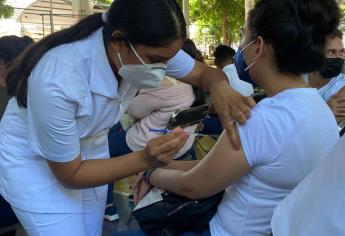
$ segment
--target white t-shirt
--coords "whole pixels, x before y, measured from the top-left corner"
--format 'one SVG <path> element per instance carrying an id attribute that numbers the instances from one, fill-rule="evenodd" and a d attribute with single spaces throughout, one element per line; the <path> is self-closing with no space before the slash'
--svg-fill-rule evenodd
<path id="1" fill-rule="evenodd" d="M 341 74 L 336 77 L 331 79 L 328 83 L 319 89 L 318 91 L 323 98 L 326 102 L 331 98 L 331 96 L 335 94 L 341 89 L 345 86 L 345 75 L 343 74 Z"/>
<path id="2" fill-rule="evenodd" d="M 251 84 L 240 79 L 237 72 L 236 68 L 234 64 L 230 64 L 230 65 L 224 67 L 223 70 L 227 76 L 231 87 L 240 93 L 244 96 L 251 96 L 254 92 L 252 84 Z"/>
<path id="3" fill-rule="evenodd" d="M 47 160 L 58 162 L 68 162 L 74 159 L 80 154 L 83 160 L 92 159 L 103 159 L 109 157 L 107 132 L 119 119 L 126 109 L 130 101 L 135 95 L 137 91 L 133 86 L 124 80 L 119 85 L 109 64 L 103 40 L 102 27 L 86 38 L 86 39 L 54 48 L 48 51 L 34 68 L 28 80 L 28 109 L 23 109 L 19 107 L 15 98 L 11 99 L 0 124 L 0 194 L 12 205 L 19 209 L 32 212 L 55 213 L 82 213 L 82 198 L 104 198 L 107 193 L 107 185 L 88 190 L 94 194 L 86 195 L 86 191 L 67 189 L 60 185 L 48 166 Z M 181 50 L 168 63 L 167 75 L 177 78 L 182 78 L 192 71 L 195 64 L 193 59 Z"/>
<path id="4" fill-rule="evenodd" d="M 271 224 L 274 236 L 338 236 L 345 235 L 345 216 L 344 212 L 345 206 L 345 193 L 344 189 L 345 183 L 345 136 L 343 136 L 334 148 L 330 156 L 325 160 L 302 181 L 277 207 L 274 212 Z"/>
<path id="5" fill-rule="evenodd" d="M 331 149 L 339 138 L 336 120 L 326 104 L 318 94 L 316 89 L 306 88 L 286 90 L 272 97 L 262 100 L 252 111 L 252 116 L 244 126 L 239 126 L 239 133 L 243 149 L 248 162 L 252 169 L 235 184 L 227 188 L 217 212 L 210 225 L 212 235 L 246 236 L 270 235 L 270 222 L 275 206 L 289 194 L 300 181 L 324 158 L 328 155 Z"/>

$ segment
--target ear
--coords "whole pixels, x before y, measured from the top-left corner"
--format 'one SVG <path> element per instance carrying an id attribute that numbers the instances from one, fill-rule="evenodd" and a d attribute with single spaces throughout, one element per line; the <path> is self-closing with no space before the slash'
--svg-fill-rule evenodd
<path id="1" fill-rule="evenodd" d="M 122 48 L 125 47 L 127 48 L 125 41 L 125 39 L 123 33 L 120 31 L 114 31 L 111 36 L 111 45 L 112 49 L 116 51 L 117 52 L 121 51 Z"/>
<path id="2" fill-rule="evenodd" d="M 256 41 L 257 46 L 257 50 L 256 53 L 258 58 L 261 57 L 263 57 L 266 53 L 267 48 L 266 44 L 264 40 L 261 36 L 258 36 L 257 39 L 257 43 Z"/>

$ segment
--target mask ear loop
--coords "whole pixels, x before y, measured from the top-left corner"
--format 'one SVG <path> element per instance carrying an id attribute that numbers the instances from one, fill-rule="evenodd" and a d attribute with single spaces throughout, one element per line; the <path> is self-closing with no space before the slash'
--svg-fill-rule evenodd
<path id="1" fill-rule="evenodd" d="M 147 65 L 139 55 L 134 48 L 130 42 L 128 41 L 131 48 L 134 53 L 139 61 L 144 65 Z"/>
<path id="2" fill-rule="evenodd" d="M 250 46 L 256 42 L 256 39 L 252 41 L 251 42 L 241 49 L 241 53 L 243 53 L 245 49 L 246 49 Z M 256 61 L 255 60 L 245 68 L 244 71 L 248 71 L 255 63 L 256 65 Z"/>
<path id="3" fill-rule="evenodd" d="M 119 52 L 117 52 L 117 55 L 121 64 L 122 68 L 124 65 L 122 59 Z"/>
<path id="4" fill-rule="evenodd" d="M 257 63 L 256 59 L 255 58 L 254 62 L 253 62 L 245 68 L 245 71 L 248 71 L 251 67 Z M 267 50 L 267 46 L 265 44 L 264 49 L 263 55 L 265 55 Z M 246 48 L 248 47 L 247 45 Z"/>

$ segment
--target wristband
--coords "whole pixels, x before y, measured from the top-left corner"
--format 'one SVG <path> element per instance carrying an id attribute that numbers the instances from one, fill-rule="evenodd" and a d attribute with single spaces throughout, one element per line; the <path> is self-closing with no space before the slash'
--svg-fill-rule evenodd
<path id="1" fill-rule="evenodd" d="M 152 174 L 156 169 L 154 168 L 152 169 L 151 169 L 147 171 L 144 172 L 143 177 L 144 182 L 145 182 L 150 185 L 152 186 L 151 181 L 150 183 L 150 178 Z"/>

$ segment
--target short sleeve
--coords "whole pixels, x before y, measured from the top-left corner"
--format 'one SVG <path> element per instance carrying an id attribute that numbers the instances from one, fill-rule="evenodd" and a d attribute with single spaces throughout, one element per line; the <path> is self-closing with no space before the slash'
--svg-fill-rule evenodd
<path id="1" fill-rule="evenodd" d="M 193 69 L 195 65 L 195 60 L 182 50 L 180 50 L 175 56 L 168 61 L 167 66 L 167 70 L 166 75 L 173 78 L 178 79 L 180 79 L 188 75 Z"/>
<path id="2" fill-rule="evenodd" d="M 271 113 L 268 109 L 261 109 L 260 104 L 258 104 L 252 111 L 251 117 L 244 125 L 238 126 L 239 134 L 242 146 L 248 162 L 251 167 L 269 164 L 280 152 L 282 148 L 283 139 L 285 138 L 284 131 L 283 132 L 284 127 L 278 119 L 274 115 L 275 112 Z"/>
<path id="3" fill-rule="evenodd" d="M 80 141 L 76 121 L 76 115 L 78 106 L 76 102 L 69 101 L 64 94 L 64 87 L 55 82 L 62 76 L 68 76 L 68 80 L 75 80 L 73 73 L 61 73 L 58 75 L 54 72 L 56 68 L 49 70 L 49 66 L 41 66 L 35 74 L 29 78 L 28 97 L 28 130 L 30 139 L 29 143 L 32 150 L 39 155 L 49 160 L 56 162 L 68 162 L 74 160 L 80 153 Z M 55 77 L 54 79 L 46 79 L 41 76 Z"/>

